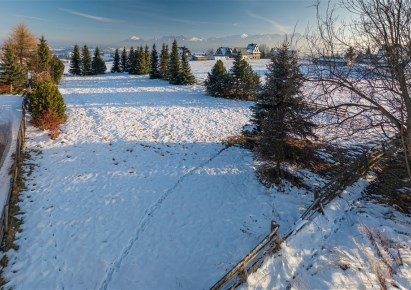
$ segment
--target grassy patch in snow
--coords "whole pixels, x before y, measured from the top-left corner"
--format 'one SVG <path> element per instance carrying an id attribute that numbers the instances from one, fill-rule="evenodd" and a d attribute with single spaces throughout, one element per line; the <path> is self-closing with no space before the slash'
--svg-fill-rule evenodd
<path id="1" fill-rule="evenodd" d="M 368 191 L 369 194 L 372 199 L 384 204 L 389 205 L 404 213 L 411 214 L 411 182 L 407 174 L 406 166 L 405 165 L 403 152 L 399 152 L 398 154 L 384 161 L 377 170 L 377 179 L 369 186 Z"/>

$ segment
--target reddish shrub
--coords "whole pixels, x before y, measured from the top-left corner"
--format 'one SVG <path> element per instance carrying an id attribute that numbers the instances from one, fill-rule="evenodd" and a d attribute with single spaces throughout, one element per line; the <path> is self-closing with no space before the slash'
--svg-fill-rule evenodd
<path id="1" fill-rule="evenodd" d="M 58 137 L 59 131 L 59 125 L 65 122 L 61 119 L 56 112 L 50 109 L 48 109 L 35 119 L 32 120 L 32 124 L 36 127 L 37 127 L 43 130 L 49 130 L 50 132 L 51 139 L 55 139 Z"/>
<path id="2" fill-rule="evenodd" d="M 8 85 L 1 85 L 0 83 L 0 94 L 5 93 L 9 93 L 10 91 L 10 86 Z"/>

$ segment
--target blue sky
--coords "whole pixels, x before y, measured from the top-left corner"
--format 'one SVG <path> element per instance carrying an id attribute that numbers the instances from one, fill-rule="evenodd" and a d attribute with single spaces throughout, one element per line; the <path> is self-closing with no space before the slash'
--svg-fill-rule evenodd
<path id="1" fill-rule="evenodd" d="M 83 43 L 106 44 L 115 43 L 135 36 L 144 39 L 173 35 L 184 35 L 190 37 L 206 38 L 232 35 L 277 33 L 282 34 L 292 32 L 294 26 L 298 23 L 296 32 L 303 32 L 309 22 L 314 24 L 315 18 L 315 10 L 312 6 L 314 0 L 173 0 L 4 0 L 0 0 L 0 40 L 5 38 L 16 24 L 21 21 L 25 22 L 36 36 L 44 35 L 50 44 L 67 43 Z"/>

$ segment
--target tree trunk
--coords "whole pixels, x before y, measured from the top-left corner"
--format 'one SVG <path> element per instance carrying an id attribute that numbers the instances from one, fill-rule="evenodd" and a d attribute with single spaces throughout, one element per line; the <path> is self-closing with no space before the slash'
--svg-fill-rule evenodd
<path id="1" fill-rule="evenodd" d="M 407 170 L 408 176 L 410 179 L 411 181 L 411 170 L 410 166 L 411 154 L 411 116 L 409 113 L 407 116 L 407 126 L 405 134 L 402 134 L 402 139 L 405 138 L 405 141 L 403 141 L 404 152 L 405 162 Z"/>

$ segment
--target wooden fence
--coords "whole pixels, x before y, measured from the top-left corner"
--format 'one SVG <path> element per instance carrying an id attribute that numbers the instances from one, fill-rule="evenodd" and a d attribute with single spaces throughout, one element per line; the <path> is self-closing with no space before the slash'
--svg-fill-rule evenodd
<path id="1" fill-rule="evenodd" d="M 14 187 L 17 181 L 18 172 L 19 168 L 18 164 L 23 160 L 22 150 L 24 145 L 25 134 L 26 124 L 26 112 L 25 107 L 23 102 L 22 109 L 22 120 L 21 120 L 17 139 L 16 150 L 14 153 L 14 161 L 12 166 L 10 169 L 11 175 L 9 191 L 8 193 L 6 202 L 3 211 L 3 213 L 0 219 L 0 239 L 3 240 L 4 235 L 8 230 L 9 205 L 10 197 L 12 193 Z"/>
<path id="2" fill-rule="evenodd" d="M 315 199 L 313 202 L 301 216 L 297 223 L 281 238 L 278 234 L 278 225 L 272 228 L 271 232 L 245 257 L 231 270 L 215 284 L 211 288 L 212 290 L 223 289 L 234 289 L 243 283 L 247 280 L 247 275 L 257 270 L 261 265 L 265 257 L 271 255 L 280 249 L 282 243 L 294 233 L 302 229 L 306 223 L 299 223 L 304 220 L 309 221 L 313 219 L 316 213 L 322 211 L 324 206 L 340 195 L 342 191 L 367 173 L 371 169 L 384 157 L 389 156 L 395 153 L 399 147 L 399 139 L 395 138 L 381 143 L 364 152 L 362 156 L 352 163 L 345 171 L 338 175 L 323 187 L 317 191 Z"/>

